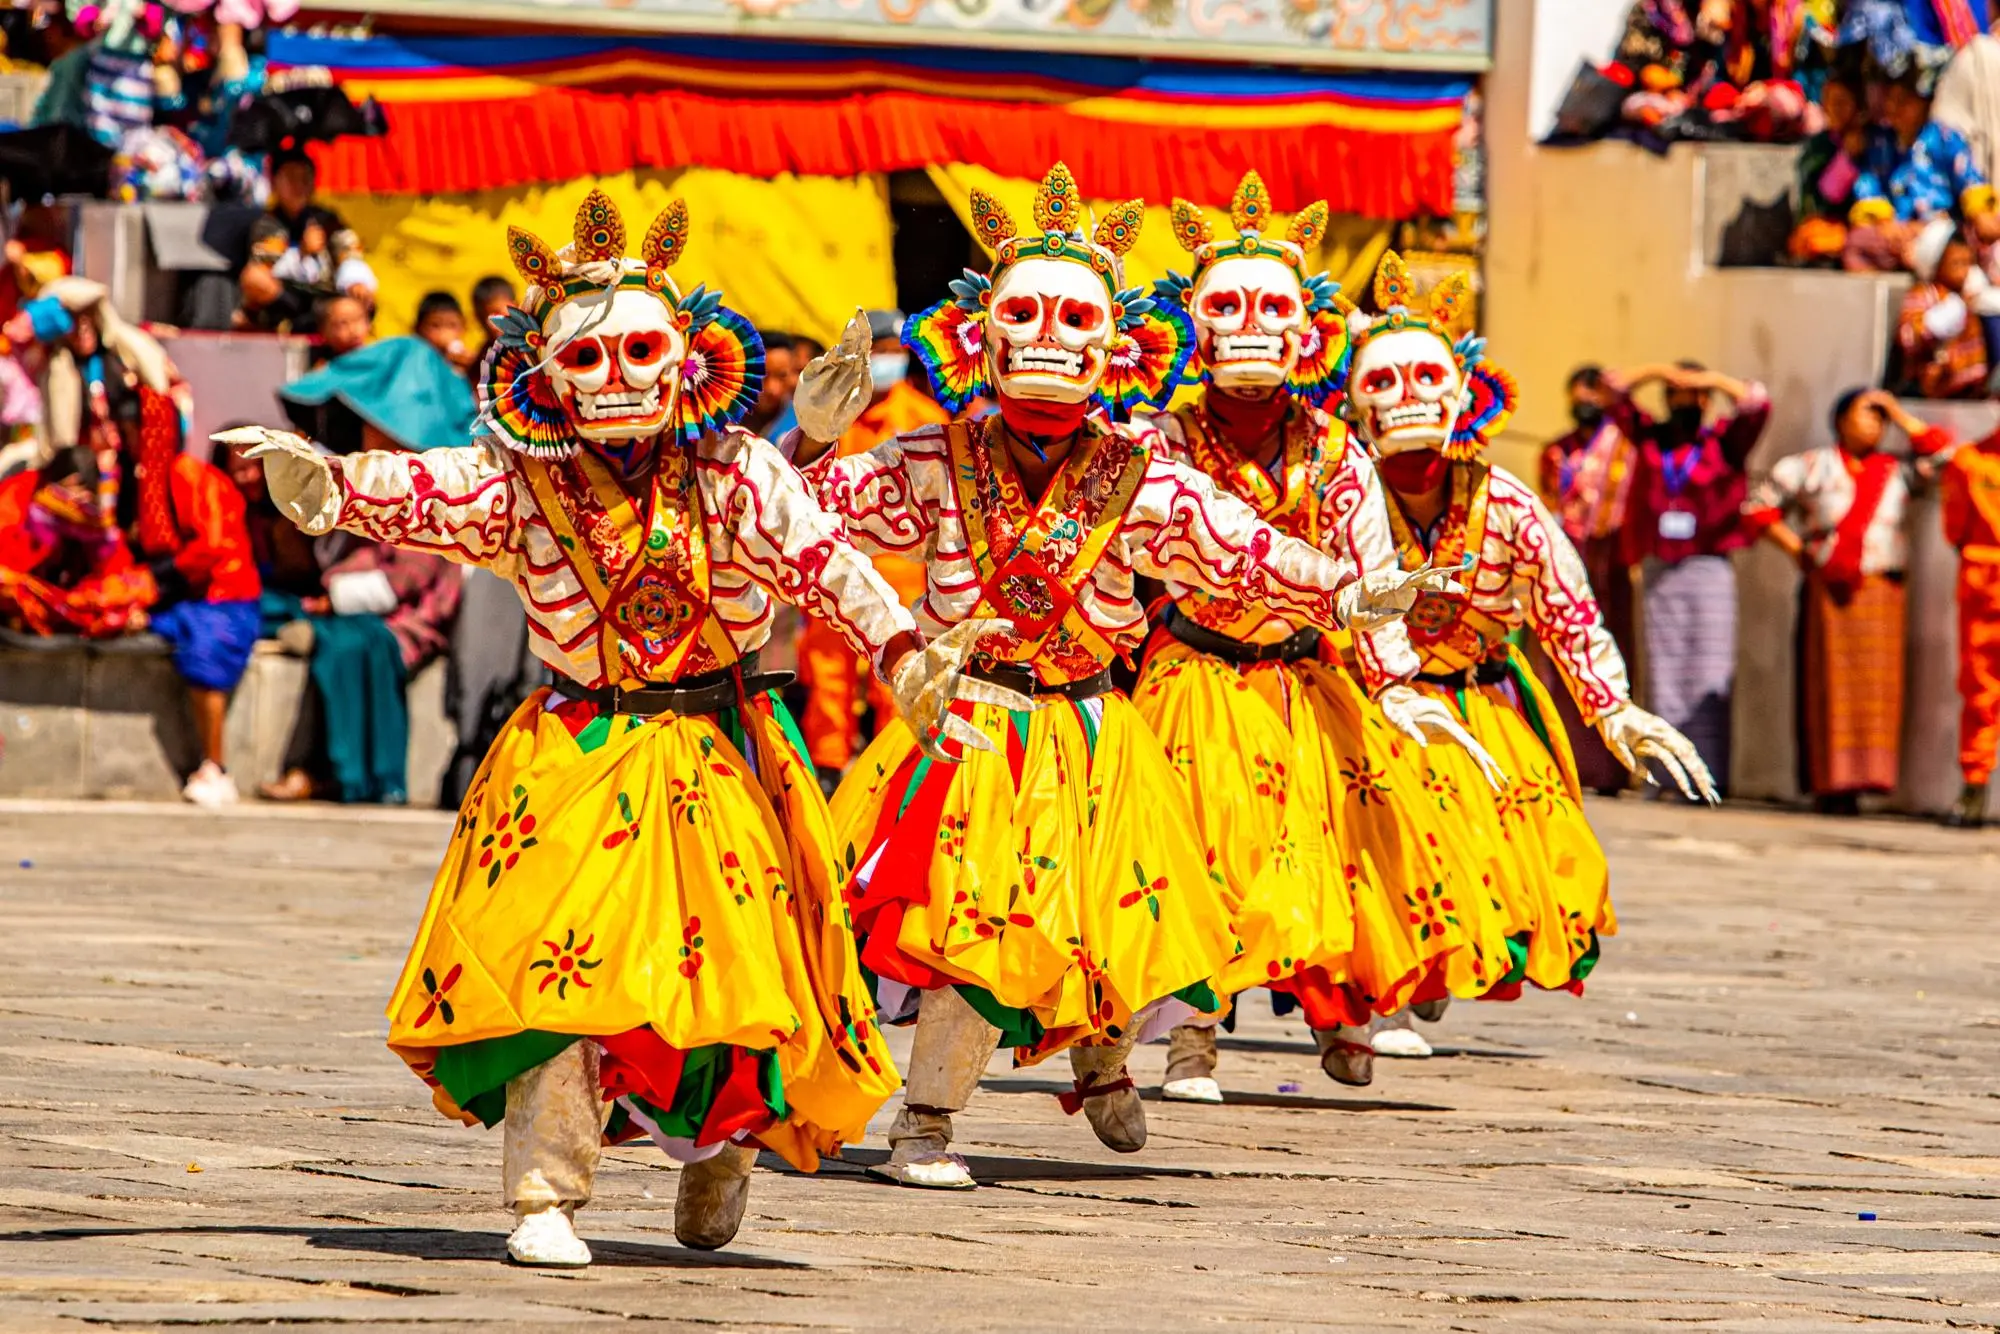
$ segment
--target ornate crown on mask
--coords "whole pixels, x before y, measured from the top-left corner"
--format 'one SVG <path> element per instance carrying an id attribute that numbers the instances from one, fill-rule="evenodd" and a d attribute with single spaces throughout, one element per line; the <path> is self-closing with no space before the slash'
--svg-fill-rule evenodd
<path id="1" fill-rule="evenodd" d="M 1281 238 L 1266 231 L 1275 218 L 1266 185 L 1254 169 L 1241 177 L 1231 202 L 1230 217 L 1236 236 L 1219 240 L 1200 207 L 1182 198 L 1174 199 L 1170 215 L 1176 241 L 1194 258 L 1192 274 L 1172 272 L 1155 284 L 1155 296 L 1188 311 L 1196 320 L 1193 304 L 1205 278 L 1216 265 L 1230 259 L 1270 259 L 1286 265 L 1297 280 L 1304 318 L 1298 331 L 1298 356 L 1284 380 L 1289 390 L 1318 405 L 1339 388 L 1348 349 L 1347 316 L 1354 308 L 1327 273 L 1311 269 L 1307 254 L 1325 238 L 1329 209 L 1323 200 L 1315 201 L 1294 215 Z"/>
<path id="2" fill-rule="evenodd" d="M 481 373 L 482 422 L 513 449 L 543 459 L 568 458 L 582 445 L 570 410 L 548 376 L 548 367 L 567 345 L 615 323 L 613 303 L 629 292 L 650 294 L 663 308 L 659 328 L 677 339 L 685 354 L 660 372 L 661 393 L 672 395 L 673 410 L 666 426 L 687 444 L 739 420 L 756 402 L 764 373 L 763 341 L 746 318 L 722 305 L 722 293 L 699 285 L 684 295 L 669 273 L 685 248 L 689 229 L 687 205 L 676 198 L 648 226 L 636 258 L 626 256 L 626 227 L 614 203 L 600 191 L 593 189 L 576 212 L 571 241 L 559 251 L 520 227 L 508 228 L 509 257 L 526 285 L 522 303 L 494 321 L 496 336 Z M 598 307 L 580 319 L 564 316 L 583 302 Z"/>
<path id="3" fill-rule="evenodd" d="M 902 340 L 927 370 L 938 400 L 953 412 L 997 391 L 990 356 L 990 322 L 994 292 L 1012 267 L 1031 260 L 1062 261 L 1086 268 L 1102 282 L 1109 304 L 1111 330 L 1107 364 L 1091 398 L 1121 416 L 1141 405 L 1163 406 L 1182 382 L 1192 350 L 1192 330 L 1181 311 L 1162 307 L 1139 288 L 1122 288 L 1123 259 L 1135 243 L 1144 219 L 1143 201 L 1129 200 L 1115 205 L 1086 232 L 1085 206 L 1069 169 L 1058 161 L 1037 188 L 1033 206 L 1035 229 L 1022 232 L 1000 202 L 974 189 L 969 203 L 974 236 L 995 258 L 990 275 L 968 269 L 950 285 L 953 296 L 907 322 Z"/>
<path id="4" fill-rule="evenodd" d="M 1475 459 L 1504 427 L 1518 404 L 1518 386 L 1509 374 L 1485 361 L 1486 340 L 1471 333 L 1455 337 L 1452 330 L 1470 309 L 1473 293 L 1471 279 L 1465 272 L 1451 272 L 1427 293 L 1420 290 L 1402 257 L 1392 251 L 1384 255 L 1373 282 L 1374 302 L 1381 312 L 1372 316 L 1357 310 L 1348 316 L 1351 350 L 1343 413 L 1357 420 L 1365 409 L 1366 386 L 1356 381 L 1371 370 L 1369 349 L 1389 335 L 1414 331 L 1434 338 L 1461 380 L 1459 407 L 1449 437 L 1437 451 L 1454 460 Z"/>

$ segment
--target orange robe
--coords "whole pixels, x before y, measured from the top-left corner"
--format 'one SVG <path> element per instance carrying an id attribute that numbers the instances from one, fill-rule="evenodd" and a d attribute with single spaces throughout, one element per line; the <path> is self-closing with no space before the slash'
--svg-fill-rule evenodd
<path id="1" fill-rule="evenodd" d="M 1966 784 L 1983 787 L 1993 775 L 2000 746 L 2000 432 L 1981 442 L 1960 447 L 1945 470 L 1942 491 L 1942 510 L 1946 538 L 1960 553 L 1957 601 L 1959 636 L 1959 687 L 1962 698 L 1960 762 Z"/>
<path id="2" fill-rule="evenodd" d="M 814 766 L 837 772 L 846 768 L 862 742 L 860 721 L 864 708 L 872 707 L 878 720 L 892 715 L 894 703 L 868 663 L 857 657 L 842 637 L 822 621 L 808 617 L 799 636 L 797 654 L 800 679 L 808 694 L 800 725 Z M 866 452 L 899 435 L 923 426 L 948 422 L 951 416 L 932 399 L 907 382 L 898 382 L 887 394 L 871 403 L 836 443 L 836 455 L 843 457 Z M 926 585 L 922 563 L 886 553 L 873 561 L 905 607 L 922 598 Z"/>

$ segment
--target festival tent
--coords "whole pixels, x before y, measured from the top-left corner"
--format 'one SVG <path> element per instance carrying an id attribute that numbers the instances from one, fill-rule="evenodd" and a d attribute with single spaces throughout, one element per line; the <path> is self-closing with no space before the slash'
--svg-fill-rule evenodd
<path id="1" fill-rule="evenodd" d="M 322 192 L 370 242 L 387 327 L 405 327 L 423 290 L 459 290 L 504 264 L 507 225 L 560 239 L 581 196 L 598 186 L 640 227 L 673 195 L 685 197 L 693 217 L 685 276 L 725 287 L 731 303 L 760 324 L 830 338 L 853 306 L 893 302 L 888 174 L 921 170 L 962 218 L 975 185 L 1016 207 L 1053 160 L 1065 159 L 1093 202 L 1139 197 L 1151 207 L 1130 278 L 1147 281 L 1183 259 L 1164 222 L 1174 196 L 1222 209 L 1245 168 L 1261 171 L 1281 212 L 1324 197 L 1335 214 L 1325 259 L 1336 275 L 1366 275 L 1395 220 L 1452 211 L 1453 145 L 1470 82 L 1458 75 L 1283 70 L 1042 53 L 764 42 L 741 39 L 553 36 L 375 36 L 363 40 L 274 35 L 269 52 L 276 65 L 324 65 L 355 100 L 373 96 L 388 113 L 389 134 L 317 147 Z"/>

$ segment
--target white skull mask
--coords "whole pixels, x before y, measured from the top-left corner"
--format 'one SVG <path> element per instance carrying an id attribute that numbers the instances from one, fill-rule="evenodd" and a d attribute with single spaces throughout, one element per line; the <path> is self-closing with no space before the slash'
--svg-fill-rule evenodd
<path id="1" fill-rule="evenodd" d="M 1421 328 L 1406 328 L 1374 336 L 1357 349 L 1349 379 L 1349 394 L 1356 430 L 1382 456 L 1420 449 L 1440 449 L 1450 438 L 1466 402 L 1467 386 L 1450 344 L 1437 334 Z"/>
<path id="2" fill-rule="evenodd" d="M 620 288 L 607 299 L 594 293 L 562 304 L 549 318 L 544 330 L 554 354 L 545 371 L 578 435 L 588 441 L 616 441 L 643 438 L 661 433 L 671 420 L 676 406 L 686 349 L 685 338 L 660 298 L 647 291 Z"/>
<path id="3" fill-rule="evenodd" d="M 1089 397 L 1104 373 L 1114 332 L 1110 295 L 1102 278 L 1088 266 L 1072 260 L 1028 258 L 1007 266 L 992 290 L 989 311 L 988 354 L 999 391 L 1010 397 L 1060 403 L 1080 403 Z"/>
<path id="4" fill-rule="evenodd" d="M 1199 351 L 1214 383 L 1220 387 L 1267 388 L 1283 384 L 1298 361 L 1308 318 L 1304 288 L 1289 264 L 1266 256 L 1237 256 L 1219 260 L 1203 272 L 1192 293 L 1190 311 L 1197 333 Z"/>

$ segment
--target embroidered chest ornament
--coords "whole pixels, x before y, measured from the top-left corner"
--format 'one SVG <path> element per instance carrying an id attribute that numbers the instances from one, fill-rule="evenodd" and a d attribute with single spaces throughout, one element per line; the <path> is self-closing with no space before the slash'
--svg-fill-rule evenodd
<path id="1" fill-rule="evenodd" d="M 1451 273 L 1428 294 L 1419 291 L 1400 255 L 1387 253 L 1375 277 L 1374 297 L 1381 314 L 1370 316 L 1356 311 L 1349 319 L 1352 354 L 1342 411 L 1360 437 L 1379 458 L 1428 449 L 1455 461 L 1475 459 L 1501 430 L 1517 405 L 1518 390 L 1510 375 L 1484 362 L 1485 340 L 1469 334 L 1454 340 L 1450 329 L 1471 303 L 1470 279 L 1463 273 Z"/>
<path id="2" fill-rule="evenodd" d="M 763 375 L 764 346 L 752 325 L 702 285 L 684 295 L 669 274 L 688 239 L 688 210 L 681 200 L 671 202 L 649 225 L 636 258 L 626 256 L 626 230 L 615 204 L 594 189 L 576 213 L 572 240 L 558 252 L 521 228 L 508 228 L 509 255 L 526 286 L 523 303 L 495 321 L 496 339 L 480 374 L 481 423 L 512 449 L 546 462 L 569 458 L 586 442 L 609 445 L 650 439 L 669 431 L 687 445 L 740 419 L 756 401 Z"/>
<path id="3" fill-rule="evenodd" d="M 1141 405 L 1162 407 L 1182 381 L 1192 350 L 1192 331 L 1183 312 L 1122 285 L 1122 260 L 1137 240 L 1145 210 L 1137 199 L 1115 204 L 1087 233 L 1083 202 L 1068 168 L 1057 162 L 1039 186 L 1033 204 L 1036 229 L 1022 232 L 999 202 L 975 189 L 970 200 L 974 235 L 995 258 L 991 276 L 968 270 L 950 285 L 954 295 L 906 323 L 903 341 L 929 373 L 938 401 L 955 413 L 983 395 L 1059 411 L 1082 405 L 1105 408 L 1120 419 Z"/>
<path id="4" fill-rule="evenodd" d="M 1315 201 L 1293 217 L 1282 238 L 1267 231 L 1275 216 L 1262 178 L 1253 170 L 1242 176 L 1230 205 L 1233 239 L 1219 239 L 1199 207 L 1183 198 L 1175 200 L 1170 213 L 1176 239 L 1193 257 L 1192 274 L 1171 273 L 1155 285 L 1155 297 L 1188 313 L 1195 331 L 1198 356 L 1206 379 L 1222 390 L 1266 391 L 1284 387 L 1317 406 L 1337 389 L 1348 351 L 1347 315 L 1353 308 L 1326 273 L 1309 270 L 1307 255 L 1325 236 L 1328 213 L 1325 201 Z"/>

